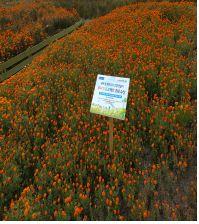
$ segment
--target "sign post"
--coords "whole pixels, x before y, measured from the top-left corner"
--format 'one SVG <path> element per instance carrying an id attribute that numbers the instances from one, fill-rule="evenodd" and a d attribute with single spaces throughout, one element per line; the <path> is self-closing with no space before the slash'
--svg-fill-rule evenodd
<path id="1" fill-rule="evenodd" d="M 119 77 L 103 75 L 99 74 L 97 77 L 95 88 L 91 105 L 90 112 L 93 113 L 102 115 L 110 117 L 109 118 L 109 142 L 110 152 L 113 152 L 113 118 L 123 120 L 125 119 L 127 101 L 130 79 L 128 78 Z"/>
<path id="2" fill-rule="evenodd" d="M 109 118 L 109 143 L 110 151 L 112 154 L 113 150 L 113 118 Z"/>

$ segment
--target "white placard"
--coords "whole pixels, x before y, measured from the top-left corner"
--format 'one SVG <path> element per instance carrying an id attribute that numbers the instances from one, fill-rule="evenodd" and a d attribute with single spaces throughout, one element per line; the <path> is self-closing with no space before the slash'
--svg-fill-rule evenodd
<path id="1" fill-rule="evenodd" d="M 109 76 L 99 74 L 97 77 L 95 88 L 91 105 L 90 112 L 93 113 L 102 115 L 114 118 L 123 120 L 125 119 L 127 100 L 129 87 L 130 79 L 121 77 Z"/>

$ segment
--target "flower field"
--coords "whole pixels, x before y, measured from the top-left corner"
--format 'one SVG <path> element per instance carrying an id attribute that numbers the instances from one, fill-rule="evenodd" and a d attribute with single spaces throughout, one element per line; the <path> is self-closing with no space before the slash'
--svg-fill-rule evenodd
<path id="1" fill-rule="evenodd" d="M 66 9 L 61 7 L 57 7 L 53 5 L 50 1 L 19 1 L 21 2 L 6 6 L 5 3 L 0 5 L 0 61 L 4 61 L 20 53 L 29 47 L 35 45 L 48 36 L 53 34 L 64 28 L 70 26 L 79 20 L 80 18 L 78 14 L 75 9 Z"/>
<path id="2" fill-rule="evenodd" d="M 0 216 L 2 220 L 196 220 L 197 207 L 196 200 L 197 191 L 196 180 L 196 21 L 196 8 L 194 3 L 163 3 L 145 3 L 133 4 L 116 9 L 106 15 L 91 21 L 70 35 L 54 43 L 33 60 L 32 64 L 14 76 L 0 84 Z M 125 121 L 114 119 L 114 151 L 110 153 L 108 142 L 108 118 L 90 113 L 90 107 L 97 74 L 107 74 L 130 78 L 129 94 Z"/>

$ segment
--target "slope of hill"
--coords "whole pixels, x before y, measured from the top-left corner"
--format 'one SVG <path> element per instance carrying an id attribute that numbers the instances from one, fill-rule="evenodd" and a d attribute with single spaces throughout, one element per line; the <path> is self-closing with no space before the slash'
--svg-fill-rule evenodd
<path id="1" fill-rule="evenodd" d="M 196 10 L 193 3 L 142 3 L 119 8 L 104 16 L 90 22 L 69 36 L 53 44 L 28 67 L 0 85 L 0 198 L 1 218 L 7 220 L 196 220 L 196 57 Z M 125 121 L 114 120 L 114 152 L 110 153 L 108 147 L 108 126 L 106 117 L 90 114 L 89 110 L 97 73 L 128 77 L 131 79 L 128 102 L 127 113 Z"/>
<path id="2" fill-rule="evenodd" d="M 56 33 L 63 29 L 72 25 L 80 19 L 79 14 L 73 9 L 68 9 L 61 7 L 55 7 L 53 3 L 49 1 L 26 1 L 22 0 L 22 1 L 9 5 L 5 4 L 0 4 L 0 62 L 8 59 L 20 53 L 29 47 L 34 45 L 38 43 L 48 36 Z"/>

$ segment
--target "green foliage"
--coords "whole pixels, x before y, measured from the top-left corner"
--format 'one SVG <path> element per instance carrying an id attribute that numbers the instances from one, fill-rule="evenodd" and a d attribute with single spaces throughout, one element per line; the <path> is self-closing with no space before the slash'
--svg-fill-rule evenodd
<path id="1" fill-rule="evenodd" d="M 92 0 L 89 1 L 85 0 L 72 0 L 70 1 L 55 1 L 55 4 L 63 7 L 70 8 L 75 8 L 78 12 L 81 17 L 86 18 L 93 18 L 104 15 L 109 12 L 115 8 L 119 6 L 126 5 L 130 3 L 138 2 L 135 0 Z M 141 2 L 143 1 L 138 1 Z"/>

